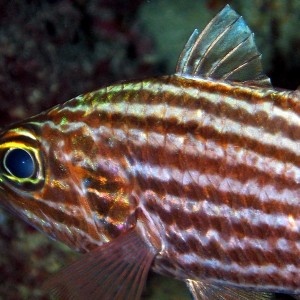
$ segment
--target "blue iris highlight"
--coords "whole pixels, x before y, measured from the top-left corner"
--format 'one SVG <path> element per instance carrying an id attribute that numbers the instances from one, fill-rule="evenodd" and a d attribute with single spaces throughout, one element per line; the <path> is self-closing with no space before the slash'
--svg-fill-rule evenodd
<path id="1" fill-rule="evenodd" d="M 20 178 L 28 178 L 32 176 L 34 172 L 35 168 L 35 164 L 32 157 L 31 156 L 28 152 L 22 149 L 14 149 L 7 153 L 4 164 L 7 170 L 14 176 Z"/>

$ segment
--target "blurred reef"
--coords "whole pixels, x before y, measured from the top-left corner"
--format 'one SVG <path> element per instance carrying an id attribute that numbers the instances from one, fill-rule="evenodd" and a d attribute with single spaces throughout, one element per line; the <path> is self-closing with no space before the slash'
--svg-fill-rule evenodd
<path id="1" fill-rule="evenodd" d="M 194 28 L 202 29 L 215 14 L 228 3 L 242 15 L 255 33 L 259 49 L 262 51 L 265 68 L 275 87 L 294 89 L 300 84 L 300 0 L 255 0 L 251 1 L 193 0 L 133 0 L 129 1 L 115 0 L 0 0 L 0 127 L 23 119 L 73 97 L 119 80 L 138 78 L 174 73 L 177 58 Z M 50 240 L 16 218 L 0 210 L 0 299 L 11 300 L 38 299 L 48 299 L 40 290 L 41 284 L 51 275 L 78 256 L 61 244 Z M 151 275 L 142 299 L 177 300 L 191 299 L 183 284 L 170 279 L 163 279 L 156 275 Z M 288 299 L 287 295 L 281 298 L 276 299 Z"/>

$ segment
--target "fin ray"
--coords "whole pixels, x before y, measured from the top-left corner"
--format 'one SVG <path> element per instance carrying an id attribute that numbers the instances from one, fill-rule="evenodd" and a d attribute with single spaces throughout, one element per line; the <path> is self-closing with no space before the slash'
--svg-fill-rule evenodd
<path id="1" fill-rule="evenodd" d="M 221 59 L 223 54 L 222 52 L 228 52 L 227 48 L 230 47 L 231 41 L 228 41 L 228 35 L 232 34 L 233 30 L 232 30 L 234 26 L 236 26 L 241 18 L 240 16 L 238 19 L 237 19 L 220 33 L 207 49 L 202 58 L 198 58 L 199 62 L 197 64 L 194 68 L 194 73 L 197 74 L 209 74 L 210 69 Z M 219 44 L 224 44 L 220 47 L 219 48 Z"/>
<path id="2" fill-rule="evenodd" d="M 220 285 L 204 282 L 192 280 L 187 280 L 186 283 L 195 300 L 237 300 L 235 299 L 244 300 L 271 300 L 273 293 L 261 292 L 255 291 L 242 288 L 238 288 L 224 285 Z"/>
<path id="3" fill-rule="evenodd" d="M 235 63 L 234 57 L 238 54 L 237 53 L 241 48 L 243 44 L 244 43 L 250 38 L 248 37 L 240 43 L 238 44 L 232 49 L 222 58 L 217 62 L 213 68 L 212 67 L 209 74 L 208 72 L 208 77 L 212 77 L 211 78 L 215 77 L 219 77 L 221 76 L 216 73 L 220 71 L 220 67 L 223 66 L 224 66 L 223 68 L 230 66 Z M 221 69 L 224 72 L 226 72 L 226 69 Z"/>
<path id="4" fill-rule="evenodd" d="M 176 73 L 181 76 L 187 76 L 225 80 L 260 86 L 271 86 L 270 80 L 263 72 L 260 53 L 257 49 L 254 39 L 254 35 L 241 16 L 240 16 L 227 4 L 224 9 L 214 18 L 211 21 L 200 34 L 195 30 L 184 47 L 177 64 Z"/>
<path id="5" fill-rule="evenodd" d="M 189 58 L 193 49 L 193 45 L 194 45 L 199 36 L 199 32 L 196 28 L 191 35 L 182 52 L 179 58 L 176 68 L 176 73 L 180 73 L 187 74 L 189 73 L 189 66 L 188 61 L 189 63 Z"/>
<path id="6" fill-rule="evenodd" d="M 93 300 L 99 299 L 108 300 L 112 299 L 117 300 L 136 300 L 140 298 L 146 278 L 152 262 L 157 252 L 145 243 L 135 230 L 131 231 L 100 247 L 86 254 L 80 259 L 68 267 L 64 269 L 55 276 L 47 281 L 44 288 L 54 295 L 64 299 L 72 299 L 77 300 L 86 298 Z"/>

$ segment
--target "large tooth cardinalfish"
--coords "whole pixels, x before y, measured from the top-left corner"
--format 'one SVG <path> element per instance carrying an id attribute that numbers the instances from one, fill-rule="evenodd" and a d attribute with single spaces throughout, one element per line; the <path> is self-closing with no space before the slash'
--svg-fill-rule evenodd
<path id="1" fill-rule="evenodd" d="M 175 75 L 120 83 L 77 97 L 29 119 L 8 127 L 0 133 L 0 188 L 2 205 L 50 236 L 85 254 L 79 260 L 45 282 L 45 288 L 59 299 L 98 299 L 139 300 L 149 270 L 185 281 L 195 299 L 271 299 L 273 293 L 279 292 L 293 295 L 300 300 L 300 91 L 277 90 L 272 87 L 269 79 L 262 71 L 261 56 L 256 47 L 253 34 L 244 20 L 227 5 L 206 27 L 201 33 L 194 31 L 180 56 Z"/>

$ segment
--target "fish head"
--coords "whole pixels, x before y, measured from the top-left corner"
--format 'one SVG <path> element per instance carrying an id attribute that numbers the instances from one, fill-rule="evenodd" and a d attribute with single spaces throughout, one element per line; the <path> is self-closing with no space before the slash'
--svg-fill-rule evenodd
<path id="1" fill-rule="evenodd" d="M 10 127 L 0 133 L 0 205 L 7 209 L 54 239 L 59 240 L 76 250 L 83 252 L 88 251 L 104 243 L 108 242 L 134 226 L 136 221 L 136 208 L 131 201 L 124 161 L 117 161 L 110 158 L 110 154 L 101 141 L 100 137 L 95 139 L 96 134 L 84 120 L 78 123 L 70 119 L 66 120 L 66 114 L 57 108 L 51 111 Z"/>

